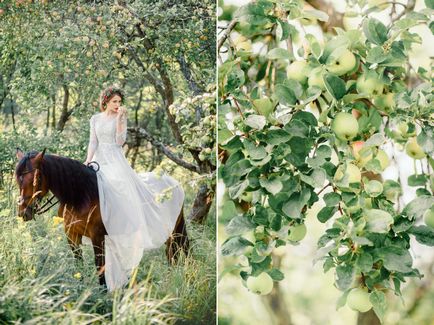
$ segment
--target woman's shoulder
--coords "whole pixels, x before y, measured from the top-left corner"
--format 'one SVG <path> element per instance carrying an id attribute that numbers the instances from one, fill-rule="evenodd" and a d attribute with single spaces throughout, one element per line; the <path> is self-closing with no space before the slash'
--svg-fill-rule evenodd
<path id="1" fill-rule="evenodd" d="M 100 113 L 93 114 L 90 119 L 91 121 L 97 119 L 101 116 L 102 112 L 98 112 Z"/>

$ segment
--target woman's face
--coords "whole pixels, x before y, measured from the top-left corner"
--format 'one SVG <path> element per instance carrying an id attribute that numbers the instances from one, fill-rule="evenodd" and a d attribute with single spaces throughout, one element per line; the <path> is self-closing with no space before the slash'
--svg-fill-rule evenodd
<path id="1" fill-rule="evenodd" d="M 120 96 L 116 95 L 115 95 L 107 102 L 106 106 L 106 109 L 107 113 L 117 113 L 120 106 L 121 106 L 122 100 Z"/>

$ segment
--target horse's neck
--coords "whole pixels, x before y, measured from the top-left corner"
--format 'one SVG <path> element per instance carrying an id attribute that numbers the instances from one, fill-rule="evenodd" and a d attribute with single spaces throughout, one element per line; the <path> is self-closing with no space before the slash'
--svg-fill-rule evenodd
<path id="1" fill-rule="evenodd" d="M 53 183 L 51 177 L 47 177 L 47 175 L 46 174 L 42 176 L 45 177 L 47 189 L 50 192 L 61 202 L 59 203 L 65 203 L 61 201 L 65 196 L 64 189 L 60 188 L 55 188 Z M 49 168 L 53 168 L 52 163 L 53 162 L 47 159 L 43 161 L 43 167 L 45 170 L 45 173 L 47 173 Z M 60 174 L 55 176 L 60 177 Z"/>

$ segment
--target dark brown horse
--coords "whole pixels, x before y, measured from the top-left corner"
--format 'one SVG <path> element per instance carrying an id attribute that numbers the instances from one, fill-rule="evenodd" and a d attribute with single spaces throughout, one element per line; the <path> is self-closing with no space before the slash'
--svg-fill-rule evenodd
<path id="1" fill-rule="evenodd" d="M 92 242 L 100 284 L 105 284 L 104 271 L 104 237 L 107 233 L 101 217 L 96 171 L 92 168 L 72 159 L 55 155 L 45 154 L 45 149 L 41 152 L 32 151 L 25 154 L 18 148 L 16 154 L 18 161 L 15 173 L 20 192 L 19 203 L 19 215 L 26 221 L 32 220 L 37 212 L 40 200 L 50 191 L 59 201 L 58 217 L 64 217 L 64 227 L 68 242 L 76 258 L 82 260 L 82 252 L 80 246 L 83 236 L 90 238 Z M 169 263 L 176 262 L 181 250 L 187 255 L 189 245 L 182 208 L 171 236 L 166 243 L 166 253 Z"/>

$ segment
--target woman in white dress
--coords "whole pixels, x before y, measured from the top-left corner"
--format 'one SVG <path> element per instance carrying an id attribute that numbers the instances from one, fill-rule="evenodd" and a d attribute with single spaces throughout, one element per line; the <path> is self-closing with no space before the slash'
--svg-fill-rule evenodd
<path id="1" fill-rule="evenodd" d="M 105 239 L 105 278 L 107 287 L 110 291 L 123 286 L 127 283 L 132 270 L 139 265 L 143 251 L 159 247 L 171 236 L 183 207 L 184 195 L 183 189 L 177 181 L 166 175 L 157 175 L 153 173 L 147 173 L 139 175 L 131 168 L 123 153 L 122 146 L 126 142 L 127 126 L 127 110 L 121 106 L 124 96 L 122 91 L 115 87 L 109 87 L 102 92 L 100 100 L 101 108 L 101 113 L 93 115 L 90 120 L 90 137 L 87 156 L 85 164 L 95 161 L 99 164 L 100 168 L 97 174 L 100 208 L 103 222 L 107 232 Z"/>

